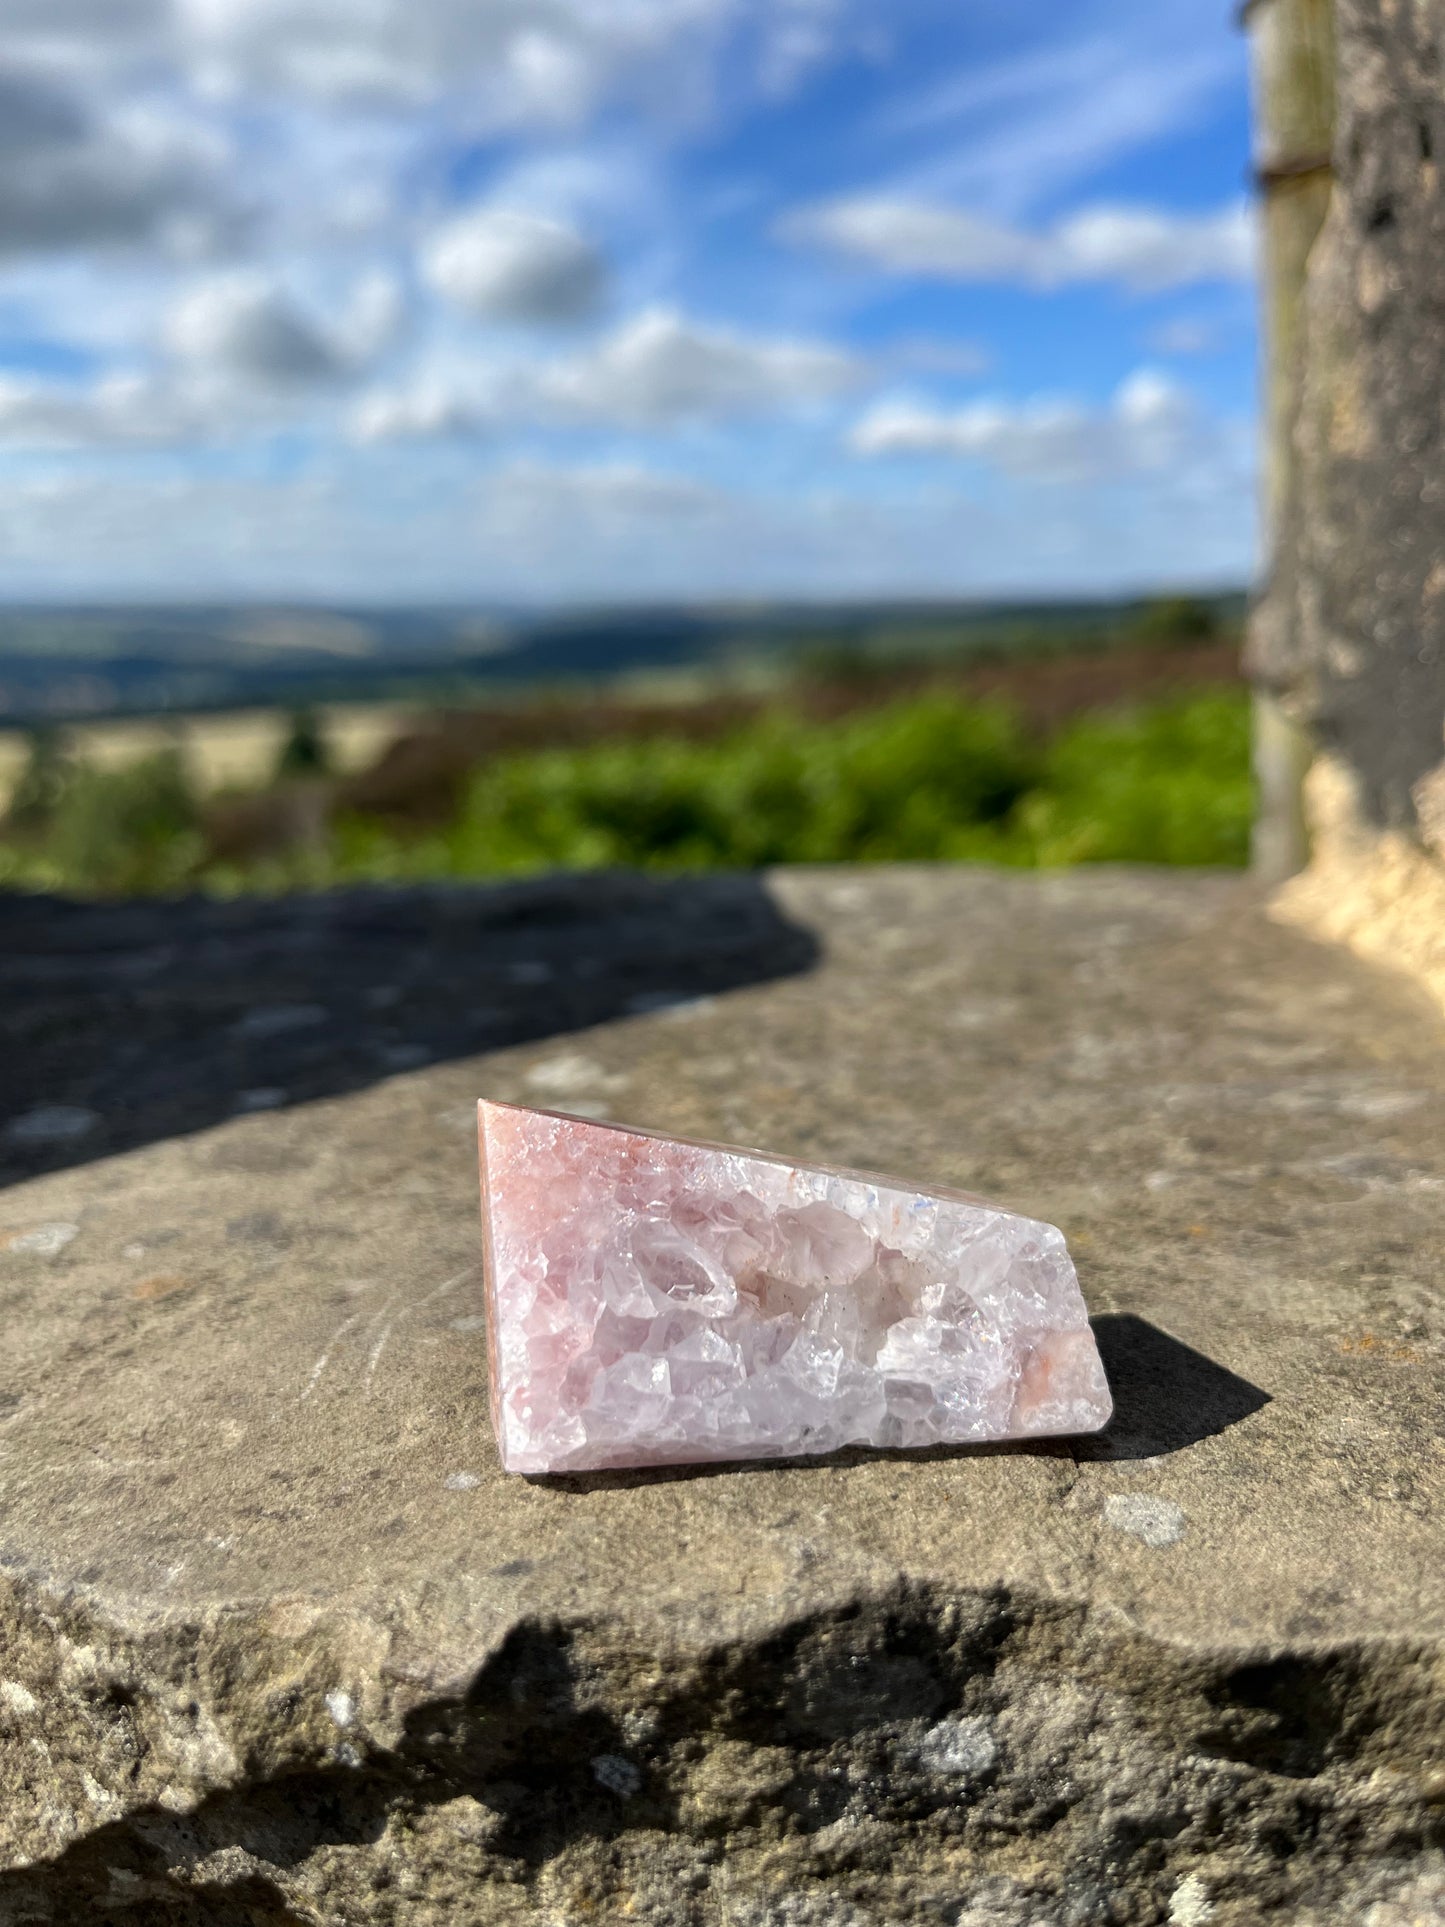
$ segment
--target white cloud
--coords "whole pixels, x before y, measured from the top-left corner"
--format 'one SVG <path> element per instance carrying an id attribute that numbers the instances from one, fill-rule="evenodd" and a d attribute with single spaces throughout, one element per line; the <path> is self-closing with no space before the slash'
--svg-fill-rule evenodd
<path id="1" fill-rule="evenodd" d="M 461 384 L 435 379 L 423 379 L 408 385 L 373 389 L 362 396 L 351 410 L 348 423 L 353 439 L 361 443 L 445 439 L 476 436 L 498 427 L 499 413 L 494 403 L 482 394 L 470 392 Z"/>
<path id="2" fill-rule="evenodd" d="M 897 97 L 867 131 L 907 152 L 923 144 L 923 152 L 892 175 L 889 193 L 897 199 L 951 201 L 1011 215 L 1068 194 L 1120 158 L 1197 125 L 1224 90 L 1242 83 L 1246 55 L 1242 37 L 1222 31 L 1222 15 L 1194 0 L 1076 0 L 1068 10 L 1037 8 L 1048 30 L 1035 44 L 992 63 L 974 62 L 914 93 Z"/>
<path id="3" fill-rule="evenodd" d="M 988 221 L 964 209 L 881 197 L 845 197 L 793 212 L 780 224 L 784 239 L 827 247 L 889 273 L 961 282 L 997 282 L 1052 288 L 1072 283 L 1117 281 L 1142 294 L 1206 281 L 1248 279 L 1254 267 L 1254 222 L 1243 202 L 1208 215 L 1170 214 L 1140 207 L 1100 206 L 1085 209 L 1036 234 Z"/>
<path id="4" fill-rule="evenodd" d="M 87 387 L 68 387 L 31 379 L 0 376 L 0 447 L 39 450 L 171 443 L 196 429 L 198 420 L 169 389 L 145 375 L 115 375 Z"/>
<path id="5" fill-rule="evenodd" d="M 905 400 L 879 402 L 855 425 L 848 441 L 861 456 L 940 455 L 975 460 L 1025 480 L 1059 485 L 1118 480 L 1148 474 L 1185 474 L 1206 459 L 1216 464 L 1223 451 L 1219 429 L 1199 412 L 1191 397 L 1162 374 L 1146 369 L 1131 375 L 1103 410 L 1064 400 L 1039 399 L 1019 405 L 1000 401 L 979 401 L 952 412 Z"/>
<path id="6" fill-rule="evenodd" d="M 178 0 L 180 37 L 194 60 L 208 64 L 218 83 L 281 86 L 332 99 L 350 97 L 418 99 L 455 85 L 484 87 L 487 109 L 505 119 L 569 120 L 586 109 L 621 66 L 713 22 L 721 0 L 620 0 L 606 7 L 593 0 L 372 0 L 363 6 L 354 0 Z"/>
<path id="7" fill-rule="evenodd" d="M 221 146 L 213 133 L 194 122 L 138 103 L 101 105 L 83 90 L 34 68 L 15 65 L 0 69 L 0 256 L 149 243 L 178 250 L 203 244 L 225 220 L 227 198 L 220 181 Z"/>
<path id="8" fill-rule="evenodd" d="M 1031 280 L 1037 276 L 1037 241 L 962 210 L 881 197 L 858 196 L 841 198 L 792 212 L 778 226 L 784 240 L 829 248 L 890 272 L 959 280 Z"/>
<path id="9" fill-rule="evenodd" d="M 1211 280 L 1246 281 L 1254 274 L 1256 234 L 1254 213 L 1247 203 L 1240 202 L 1210 215 L 1188 216 L 1141 208 L 1099 206 L 1070 217 L 1045 237 L 1045 279 L 1055 283 L 1068 280 L 1119 280 L 1137 291 L 1152 292 Z"/>
<path id="10" fill-rule="evenodd" d="M 0 56 L 38 58 L 89 74 L 163 70 L 216 101 L 266 95 L 367 110 L 445 101 L 449 113 L 479 131 L 577 126 L 610 97 L 628 97 L 669 119 L 706 109 L 717 80 L 716 55 L 726 37 L 745 50 L 753 87 L 782 92 L 846 44 L 840 18 L 852 0 L 6 0 L 0 12 Z"/>
<path id="11" fill-rule="evenodd" d="M 428 242 L 422 253 L 423 274 L 434 289 L 456 305 L 481 318 L 508 321 L 562 321 L 580 318 L 595 306 L 603 287 L 604 269 L 600 254 L 583 235 L 566 223 L 522 209 L 492 206 L 469 210 L 443 226 Z"/>
<path id="12" fill-rule="evenodd" d="M 357 364 L 368 362 L 394 343 L 404 328 L 408 315 L 408 305 L 405 293 L 397 277 L 386 268 L 374 268 L 363 275 L 355 285 L 331 333 L 337 351 L 341 358 Z"/>
<path id="13" fill-rule="evenodd" d="M 343 364 L 336 343 L 306 317 L 270 278 L 261 273 L 240 271 L 208 279 L 181 296 L 167 319 L 165 338 L 171 353 L 206 377 L 261 387 L 287 388 L 334 378 Z"/>
<path id="14" fill-rule="evenodd" d="M 745 335 L 694 321 L 672 309 L 647 309 L 578 354 L 545 361 L 488 361 L 469 354 L 440 354 L 401 381 L 377 387 L 362 396 L 348 418 L 353 439 L 364 442 L 473 436 L 516 426 L 608 427 L 647 431 L 785 412 L 835 396 L 861 380 L 864 366 L 856 358 L 826 343 Z"/>
<path id="15" fill-rule="evenodd" d="M 1250 493 L 1235 474 L 1194 489 L 1151 475 L 1124 517 L 1111 493 L 1094 485 L 1026 493 L 970 489 L 944 472 L 897 490 L 870 488 L 875 471 L 850 471 L 841 486 L 736 491 L 622 463 L 581 470 L 505 463 L 479 484 L 475 453 L 436 445 L 414 451 L 411 466 L 362 450 L 287 479 L 166 470 L 159 454 L 142 469 L 54 467 L 22 479 L 0 474 L 0 588 L 12 596 L 173 596 L 353 600 L 367 598 L 635 601 L 649 597 L 979 595 L 1141 591 L 1169 581 L 1238 583 L 1249 564 L 1255 517 Z"/>
<path id="16" fill-rule="evenodd" d="M 0 446 L 26 449 L 217 444 L 248 433 L 269 432 L 285 421 L 315 423 L 314 398 L 349 377 L 396 334 L 399 292 L 390 280 L 366 278 L 357 284 L 334 325 L 326 326 L 307 315 L 270 276 L 254 270 L 225 273 L 193 283 L 170 307 L 159 332 L 164 355 L 81 382 L 60 382 L 33 376 L 0 377 Z"/>
<path id="17" fill-rule="evenodd" d="M 739 269 L 780 180 L 834 193 L 860 178 L 887 188 L 827 205 L 907 210 L 907 232 L 873 214 L 856 260 L 907 247 L 919 273 L 956 273 L 962 209 L 970 274 L 1010 270 L 1028 287 L 1111 278 L 1132 286 L 1182 285 L 1218 237 L 1159 232 L 1130 209 L 1082 224 L 1052 217 L 1081 203 L 1079 175 L 1189 121 L 1243 55 L 1192 0 L 1082 0 L 1061 11 L 1032 0 L 1007 33 L 1044 51 L 932 83 L 908 36 L 934 33 L 932 0 L 880 10 L 855 0 L 0 0 L 0 325 L 16 362 L 97 375 L 13 374 L 0 383 L 0 583 L 13 593 L 649 594 L 1029 589 L 1240 566 L 1252 517 L 1243 461 L 1198 513 L 1178 511 L 1192 450 L 1204 490 L 1224 472 L 1218 429 L 1143 383 L 1104 408 L 1000 405 L 1001 427 L 956 428 L 953 383 L 984 366 L 970 343 L 920 340 L 853 353 L 829 339 L 832 289 L 805 256 L 761 282 Z M 877 27 L 879 63 L 860 97 L 891 95 L 895 122 L 850 115 L 847 145 L 819 158 L 810 119 L 772 146 L 781 100 L 861 44 L 860 26 Z M 836 459 L 841 402 L 858 383 L 939 378 L 935 404 L 880 403 L 859 425 L 860 444 L 972 451 L 972 463 L 928 469 Z M 581 320 L 602 289 L 610 319 L 552 344 L 478 333 L 469 321 Z M 746 487 L 728 488 L 742 441 L 688 433 L 694 423 L 748 420 Z M 770 94 L 767 147 L 729 142 L 760 93 Z M 1026 491 L 980 484 L 976 462 L 1055 485 Z M 606 456 L 656 446 L 679 430 L 665 470 Z M 1098 478 L 1144 477 L 1125 516 Z M 445 222 L 459 180 L 482 205 Z M 731 273 L 724 325 L 705 306 Z"/>
<path id="18" fill-rule="evenodd" d="M 642 312 L 587 353 L 542 370 L 536 387 L 541 402 L 562 416 L 605 421 L 641 428 L 773 411 L 835 395 L 859 380 L 862 368 L 854 356 L 820 342 L 747 336 L 691 321 L 675 310 L 659 307 Z"/>

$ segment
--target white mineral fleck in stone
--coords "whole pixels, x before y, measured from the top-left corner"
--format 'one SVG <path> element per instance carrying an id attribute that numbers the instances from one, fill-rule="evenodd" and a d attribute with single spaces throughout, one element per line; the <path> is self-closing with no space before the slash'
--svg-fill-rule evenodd
<path id="1" fill-rule="evenodd" d="M 1175 1888 L 1170 1902 L 1169 1915 L 1170 1927 L 1203 1927 L 1215 1917 L 1215 1909 L 1209 1898 L 1206 1883 L 1199 1873 L 1191 1873 L 1183 1878 Z"/>
<path id="2" fill-rule="evenodd" d="M 538 1062 L 526 1073 L 527 1088 L 542 1096 L 567 1097 L 576 1092 L 608 1092 L 624 1089 L 628 1081 L 624 1075 L 608 1073 L 600 1063 L 580 1053 L 569 1053 Z"/>
<path id="3" fill-rule="evenodd" d="M 11 1253 L 56 1256 L 78 1236 L 79 1227 L 72 1223 L 52 1222 L 37 1226 L 1 1241 Z"/>
<path id="4" fill-rule="evenodd" d="M 338 1727 L 344 1729 L 350 1726 L 354 1717 L 355 1707 L 353 1697 L 344 1690 L 336 1689 L 326 1694 L 325 1701 L 330 1717 Z"/>
<path id="5" fill-rule="evenodd" d="M 0 1680 L 0 1703 L 13 1713 L 24 1715 L 32 1715 L 38 1711 L 38 1700 L 28 1689 L 18 1682 L 7 1680 Z"/>
<path id="6" fill-rule="evenodd" d="M 505 1468 L 524 1474 L 819 1453 L 852 1444 L 895 1448 L 1096 1431 L 1109 1420 L 1111 1404 L 1072 1263 L 1058 1230 L 959 1194 L 923 1194 L 884 1180 L 485 1102 L 480 1109 L 494 1413 Z"/>
<path id="7" fill-rule="evenodd" d="M 990 1770 L 997 1763 L 998 1747 L 986 1720 L 976 1717 L 957 1717 L 940 1721 L 928 1730 L 919 1749 L 919 1760 L 926 1770 L 939 1775 L 965 1779 L 978 1776 Z"/>
<path id="8" fill-rule="evenodd" d="M 476 1489 L 480 1484 L 480 1477 L 473 1472 L 463 1471 L 449 1475 L 445 1481 L 445 1489 L 452 1491 L 468 1491 Z"/>
<path id="9" fill-rule="evenodd" d="M 1105 1500 L 1104 1519 L 1109 1526 L 1138 1540 L 1152 1549 L 1163 1549 L 1178 1542 L 1186 1530 L 1186 1516 L 1182 1508 L 1173 1501 L 1146 1495 L 1114 1494 Z"/>

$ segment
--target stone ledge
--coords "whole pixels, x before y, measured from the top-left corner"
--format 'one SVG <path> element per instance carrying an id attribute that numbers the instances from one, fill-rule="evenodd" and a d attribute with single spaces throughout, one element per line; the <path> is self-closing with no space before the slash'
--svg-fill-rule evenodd
<path id="1" fill-rule="evenodd" d="M 1412 1922 L 1440 1900 L 1442 1638 L 1437 1275 L 1445 1194 L 1445 1027 L 1412 989 L 1272 924 L 1235 879 L 1108 870 L 1054 877 L 909 869 L 782 874 L 771 883 L 779 924 L 816 934 L 816 971 L 427 1070 L 26 1181 L 1 1194 L 0 1569 L 0 1922 L 504 1921 L 1081 1927 L 1088 1921 Z M 532 1483 L 500 1477 L 486 1419 L 471 1104 L 484 1091 L 983 1190 L 1068 1229 L 1119 1398 L 1116 1425 L 1097 1443 Z"/>

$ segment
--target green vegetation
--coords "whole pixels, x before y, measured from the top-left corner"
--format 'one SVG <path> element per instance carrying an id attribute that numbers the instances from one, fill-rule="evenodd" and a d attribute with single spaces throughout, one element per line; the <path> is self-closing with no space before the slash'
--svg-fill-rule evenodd
<path id="1" fill-rule="evenodd" d="M 320 777 L 327 774 L 331 766 L 331 759 L 320 716 L 314 708 L 302 707 L 290 715 L 288 733 L 277 760 L 276 779 L 281 782 Z"/>
<path id="2" fill-rule="evenodd" d="M 1130 633 L 1140 641 L 1162 647 L 1183 647 L 1212 641 L 1221 634 L 1223 627 L 1217 605 L 1201 597 L 1175 596 L 1156 600 L 1144 605 L 1137 615 Z"/>
<path id="3" fill-rule="evenodd" d="M 181 887 L 195 872 L 205 853 L 198 812 L 179 754 L 168 749 L 116 771 L 79 766 L 57 795 L 42 845 L 45 859 L 67 886 L 88 892 L 117 895 L 151 893 Z"/>
<path id="4" fill-rule="evenodd" d="M 13 833 L 28 837 L 42 836 L 48 833 L 62 799 L 76 777 L 76 768 L 67 751 L 61 733 L 53 728 L 42 728 L 30 733 L 27 762 L 11 796 L 6 827 Z"/>
<path id="5" fill-rule="evenodd" d="M 503 755 L 474 773 L 455 821 L 430 833 L 405 833 L 363 815 L 340 816 L 320 845 L 242 867 L 209 859 L 180 760 L 168 752 L 110 774 L 68 766 L 51 784 L 46 811 L 31 811 L 0 846 L 0 881 L 106 892 L 163 890 L 189 884 L 226 890 L 304 888 L 360 879 L 474 878 L 549 869 L 619 865 L 667 869 L 745 867 L 788 862 L 982 860 L 1030 867 L 1119 860 L 1190 865 L 1241 865 L 1246 859 L 1252 804 L 1246 698 L 1233 690 L 1078 718 L 1042 744 L 1030 738 L 1011 711 L 940 690 L 859 711 L 834 722 L 804 721 L 782 707 L 707 743 L 650 737 Z"/>

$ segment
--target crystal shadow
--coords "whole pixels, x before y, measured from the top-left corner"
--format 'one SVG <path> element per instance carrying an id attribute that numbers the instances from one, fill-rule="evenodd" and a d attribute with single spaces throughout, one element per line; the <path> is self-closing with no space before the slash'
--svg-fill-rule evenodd
<path id="1" fill-rule="evenodd" d="M 759 877 L 743 874 L 658 878 L 612 872 L 564 875 L 498 885 L 372 886 L 274 899 L 83 901 L 0 892 L 0 1185 L 215 1125 L 239 1113 L 345 1094 L 402 1071 L 552 1036 L 807 971 L 821 955 L 815 935 L 784 917 Z"/>
<path id="2" fill-rule="evenodd" d="M 1114 1400 L 1114 1416 L 1101 1435 L 1070 1442 L 1074 1459 L 1123 1461 L 1166 1456 L 1213 1437 L 1269 1404 L 1269 1394 L 1136 1314 L 1104 1314 L 1091 1322 Z"/>

